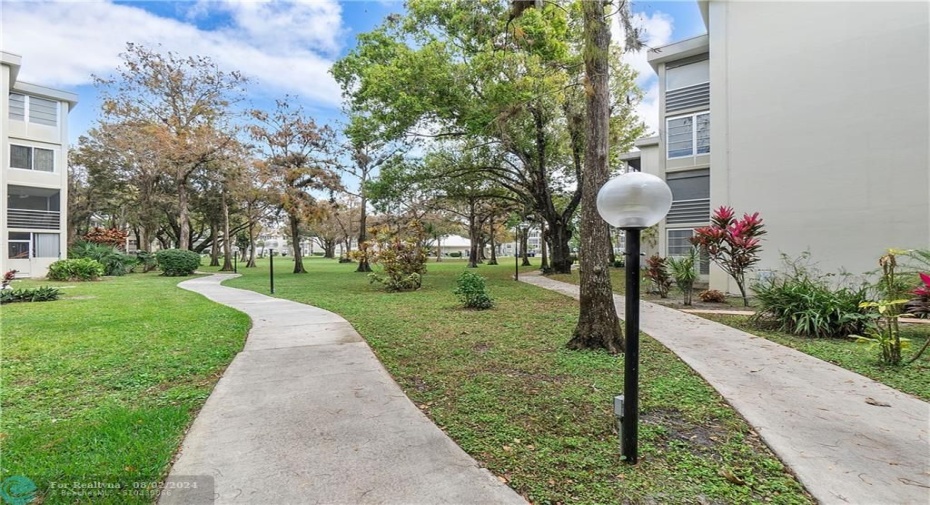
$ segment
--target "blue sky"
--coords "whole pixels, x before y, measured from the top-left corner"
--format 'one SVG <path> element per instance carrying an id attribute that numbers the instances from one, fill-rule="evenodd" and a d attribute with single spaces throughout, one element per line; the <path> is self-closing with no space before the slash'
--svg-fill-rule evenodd
<path id="1" fill-rule="evenodd" d="M 3 0 L 2 50 L 23 56 L 20 80 L 78 93 L 80 102 L 69 118 L 72 143 L 95 122 L 99 106 L 91 75 L 108 75 L 119 63 L 118 55 L 129 41 L 149 46 L 159 45 L 176 53 L 209 56 L 225 70 L 240 70 L 250 77 L 249 100 L 255 107 L 265 107 L 286 94 L 296 96 L 319 123 L 333 123 L 341 117 L 339 90 L 327 71 L 331 64 L 354 46 L 356 34 L 375 28 L 387 14 L 403 11 L 403 3 L 391 0 L 344 1 L 332 0 L 309 0 L 298 2 L 215 0 L 138 2 L 99 0 L 72 2 L 16 1 Z M 633 4 L 639 23 L 645 28 L 647 45 L 654 47 L 705 33 L 696 2 L 642 1 Z M 640 71 L 639 83 L 648 94 L 639 112 L 652 128 L 657 119 L 655 78 L 643 54 L 629 56 L 629 63 Z"/>

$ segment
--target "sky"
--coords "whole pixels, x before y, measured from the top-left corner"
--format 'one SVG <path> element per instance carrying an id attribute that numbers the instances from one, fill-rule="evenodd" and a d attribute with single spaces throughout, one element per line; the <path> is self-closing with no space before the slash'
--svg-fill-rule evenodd
<path id="1" fill-rule="evenodd" d="M 73 145 L 98 117 L 99 103 L 91 76 L 109 76 L 120 63 L 120 55 L 129 41 L 182 54 L 208 56 L 224 70 L 239 70 L 249 77 L 248 100 L 253 107 L 270 107 L 276 97 L 295 96 L 319 123 L 335 124 L 342 118 L 340 90 L 328 71 L 333 62 L 353 48 L 356 35 L 373 29 L 389 14 L 404 10 L 400 0 L 307 0 L 292 2 L 252 0 L 128 1 L 95 0 L 41 1 L 2 0 L 0 15 L 0 49 L 23 57 L 18 80 L 77 93 L 80 103 L 70 115 L 69 132 Z M 656 47 L 706 33 L 695 1 L 634 1 L 633 10 L 643 31 L 647 47 Z M 647 95 L 638 111 L 652 131 L 657 131 L 657 80 L 643 53 L 627 55 L 628 62 L 640 73 L 637 82 Z"/>

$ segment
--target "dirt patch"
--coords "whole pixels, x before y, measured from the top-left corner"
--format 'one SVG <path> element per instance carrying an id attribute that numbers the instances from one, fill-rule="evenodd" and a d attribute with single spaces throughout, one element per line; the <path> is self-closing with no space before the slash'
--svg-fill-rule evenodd
<path id="1" fill-rule="evenodd" d="M 480 342 L 473 345 L 472 348 L 473 352 L 480 354 L 485 354 L 494 346 L 490 343 L 484 342 Z"/>
<path id="2" fill-rule="evenodd" d="M 692 444 L 701 448 L 708 449 L 725 440 L 725 429 L 715 425 L 697 425 L 685 419 L 681 412 L 674 408 L 661 408 L 642 413 L 641 422 L 663 428 L 665 432 L 662 438 L 669 443 L 676 441 Z"/>

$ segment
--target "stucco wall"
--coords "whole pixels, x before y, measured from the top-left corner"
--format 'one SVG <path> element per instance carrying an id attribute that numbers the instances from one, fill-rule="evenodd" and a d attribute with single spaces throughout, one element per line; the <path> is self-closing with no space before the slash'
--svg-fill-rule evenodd
<path id="1" fill-rule="evenodd" d="M 926 3 L 793 2 L 787 3 L 711 2 L 709 16 L 711 67 L 711 205 L 731 204 L 738 212 L 759 211 L 768 228 L 762 268 L 778 268 L 780 251 L 795 256 L 808 249 L 825 271 L 841 268 L 856 274 L 877 268 L 877 259 L 887 247 L 930 248 L 930 25 L 930 6 Z M 713 287 L 735 289 L 718 270 L 711 278 Z"/>

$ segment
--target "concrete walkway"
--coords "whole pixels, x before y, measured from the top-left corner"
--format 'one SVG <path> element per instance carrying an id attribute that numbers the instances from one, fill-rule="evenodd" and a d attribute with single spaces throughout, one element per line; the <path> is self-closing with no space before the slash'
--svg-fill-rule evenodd
<path id="1" fill-rule="evenodd" d="M 643 302 L 641 306 L 641 330 L 670 349 L 703 377 L 748 421 L 771 448 L 794 472 L 812 495 L 823 504 L 930 504 L 930 405 L 914 397 L 800 352 L 726 326 L 653 303 Z M 521 275 L 521 281 L 578 298 L 578 287 L 536 275 Z M 623 314 L 624 297 L 614 296 L 618 314 Z"/>
<path id="2" fill-rule="evenodd" d="M 277 504 L 527 504 L 519 495 L 481 467 L 428 419 L 403 393 L 350 324 L 337 315 L 311 306 L 219 285 L 234 275 L 215 275 L 183 282 L 179 286 L 250 315 L 253 324 L 243 351 L 233 360 L 192 425 L 169 477 L 160 504 L 229 503 Z M 187 489 L 188 476 L 211 476 L 215 482 L 213 489 L 204 485 L 210 477 L 197 479 L 198 489 Z"/>

